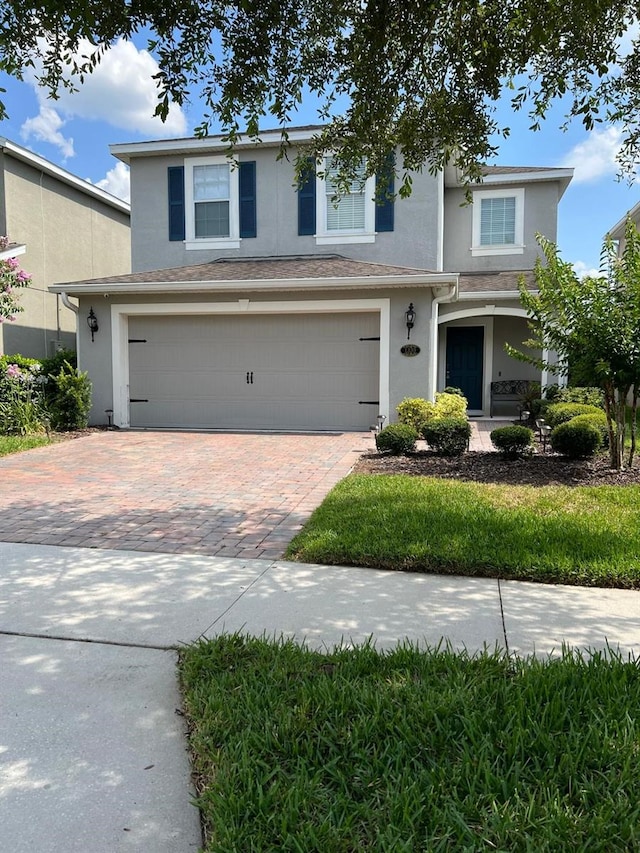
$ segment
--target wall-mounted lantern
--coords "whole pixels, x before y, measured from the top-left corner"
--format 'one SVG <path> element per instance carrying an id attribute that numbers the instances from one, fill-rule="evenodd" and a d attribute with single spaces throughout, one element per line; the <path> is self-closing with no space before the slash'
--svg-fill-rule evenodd
<path id="1" fill-rule="evenodd" d="M 99 329 L 97 318 L 94 312 L 91 306 L 87 319 L 87 323 L 91 334 L 91 339 L 94 343 L 94 335 Z"/>
<path id="2" fill-rule="evenodd" d="M 406 325 L 408 331 L 407 340 L 411 339 L 410 338 L 411 329 L 414 327 L 416 316 L 416 314 L 412 301 L 409 305 L 408 309 L 405 313 L 405 317 Z"/>

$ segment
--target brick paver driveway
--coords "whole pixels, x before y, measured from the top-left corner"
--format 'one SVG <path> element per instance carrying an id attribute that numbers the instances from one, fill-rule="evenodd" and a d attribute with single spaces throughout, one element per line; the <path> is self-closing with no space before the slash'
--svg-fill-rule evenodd
<path id="1" fill-rule="evenodd" d="M 248 558 L 277 558 L 330 488 L 346 475 L 360 454 L 374 446 L 371 435 L 355 433 L 314 435 L 222 434 L 104 431 L 0 459 L 0 541 L 38 543 L 79 547 L 193 553 Z"/>

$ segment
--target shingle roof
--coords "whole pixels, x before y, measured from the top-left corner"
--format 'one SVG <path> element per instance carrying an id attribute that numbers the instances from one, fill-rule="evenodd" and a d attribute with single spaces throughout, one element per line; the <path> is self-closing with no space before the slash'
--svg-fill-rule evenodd
<path id="1" fill-rule="evenodd" d="M 93 285 L 151 283 L 194 283 L 235 281 L 240 282 L 312 279 L 414 276 L 434 275 L 433 271 L 428 270 L 358 261 L 335 255 L 327 256 L 306 256 L 241 259 L 219 259 L 211 262 L 174 268 L 138 272 L 127 275 L 96 278 L 82 282 Z M 64 284 L 80 284 L 81 282 L 68 282 Z"/>
<path id="2" fill-rule="evenodd" d="M 466 293 L 471 294 L 481 294 L 485 292 L 503 292 L 507 295 L 512 296 L 517 294 L 519 279 L 524 276 L 528 289 L 535 289 L 536 285 L 532 271 L 505 271 L 503 272 L 466 273 L 460 274 L 459 289 L 460 294 Z"/>

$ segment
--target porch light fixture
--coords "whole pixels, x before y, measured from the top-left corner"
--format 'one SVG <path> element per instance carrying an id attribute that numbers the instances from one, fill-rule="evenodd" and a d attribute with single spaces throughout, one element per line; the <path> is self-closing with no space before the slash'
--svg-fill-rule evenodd
<path id="1" fill-rule="evenodd" d="M 89 329 L 91 333 L 91 339 L 94 343 L 94 335 L 99 329 L 98 321 L 92 307 L 91 306 L 89 313 L 87 317 L 87 322 Z"/>
<path id="2" fill-rule="evenodd" d="M 405 319 L 408 332 L 407 339 L 408 341 L 410 338 L 411 329 L 414 327 L 416 316 L 416 314 L 412 301 L 409 305 L 408 309 L 405 313 Z"/>

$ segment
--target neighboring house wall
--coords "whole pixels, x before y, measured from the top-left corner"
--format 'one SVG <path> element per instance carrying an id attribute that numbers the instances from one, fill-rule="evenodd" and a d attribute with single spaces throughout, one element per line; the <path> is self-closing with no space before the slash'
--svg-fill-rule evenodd
<path id="1" fill-rule="evenodd" d="M 191 158 L 196 156 L 199 162 L 208 156 L 205 149 L 194 155 L 178 154 L 131 158 L 132 238 L 132 268 L 133 272 L 203 263 L 218 258 L 238 258 L 323 254 L 340 254 L 355 259 L 417 267 L 436 271 L 442 268 L 440 237 L 442 226 L 441 212 L 442 176 L 431 176 L 426 172 L 414 176 L 412 195 L 407 199 L 396 198 L 393 231 L 376 233 L 374 242 L 339 242 L 319 246 L 314 235 L 298 235 L 298 194 L 295 186 L 294 164 L 289 160 L 277 160 L 277 148 L 239 150 L 238 162 L 255 162 L 257 227 L 255 237 L 241 239 L 237 248 L 227 248 L 223 245 L 189 250 L 184 241 L 169 241 L 168 168 L 188 165 Z M 189 183 L 189 173 L 185 169 L 185 184 Z"/>
<path id="2" fill-rule="evenodd" d="M 0 328 L 0 352 L 37 357 L 50 356 L 59 345 L 75 348 L 76 318 L 74 313 L 63 305 L 58 295 L 48 292 L 48 286 L 60 280 L 74 280 L 111 274 L 123 274 L 130 271 L 130 238 L 129 215 L 126 205 L 114 199 L 115 205 L 103 200 L 104 193 L 73 179 L 76 184 L 65 182 L 38 165 L 39 158 L 33 157 L 33 163 L 13 155 L 5 149 L 1 155 L 0 170 L 2 177 L 2 232 L 8 234 L 11 240 L 25 244 L 27 252 L 19 258 L 21 266 L 32 275 L 31 285 L 20 293 L 20 303 L 24 309 L 13 323 L 5 322 Z"/>
<path id="3" fill-rule="evenodd" d="M 536 232 L 555 242 L 557 238 L 557 209 L 559 197 L 559 187 L 557 181 L 520 184 L 483 184 L 472 192 L 474 202 L 470 204 L 465 203 L 465 191 L 461 188 L 448 187 L 445 191 L 445 220 L 444 269 L 463 272 L 473 272 L 503 270 L 521 270 L 532 269 L 540 251 L 536 239 Z M 518 238 L 513 251 L 496 249 L 493 253 L 490 247 L 482 247 L 483 254 L 474 254 L 474 216 L 478 218 L 480 211 L 477 201 L 488 194 L 515 198 L 522 215 L 522 244 Z M 475 251 L 480 248 L 476 242 Z"/>

